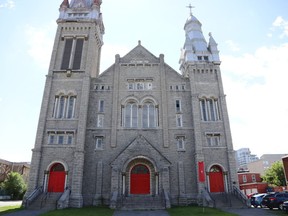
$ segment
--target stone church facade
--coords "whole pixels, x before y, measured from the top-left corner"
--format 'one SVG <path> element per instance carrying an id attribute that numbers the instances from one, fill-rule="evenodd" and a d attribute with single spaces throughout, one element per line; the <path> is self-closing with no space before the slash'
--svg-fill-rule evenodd
<path id="1" fill-rule="evenodd" d="M 90 205 L 108 204 L 112 208 L 118 207 L 125 198 L 134 197 L 157 197 L 171 204 L 180 205 L 199 201 L 204 190 L 213 193 L 224 192 L 229 193 L 237 182 L 234 154 L 225 97 L 223 90 L 220 68 L 219 51 L 211 33 L 208 44 L 202 34 L 201 23 L 191 13 L 184 26 L 185 40 L 180 59 L 180 72 L 175 71 L 164 60 L 164 55 L 155 56 L 144 47 L 139 40 L 137 46 L 123 57 L 116 55 L 114 64 L 103 72 L 99 73 L 100 58 L 103 41 L 104 27 L 100 10 L 101 0 L 65 0 L 61 3 L 57 30 L 48 73 L 46 80 L 35 145 L 33 151 L 29 184 L 26 198 L 41 187 L 41 192 L 64 193 L 69 190 L 68 206 L 75 207 Z"/>

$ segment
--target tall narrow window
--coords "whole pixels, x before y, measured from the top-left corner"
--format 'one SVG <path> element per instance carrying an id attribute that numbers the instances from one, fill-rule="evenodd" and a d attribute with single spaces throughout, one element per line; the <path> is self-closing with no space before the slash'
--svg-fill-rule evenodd
<path id="1" fill-rule="evenodd" d="M 99 102 L 98 111 L 100 112 L 104 112 L 104 100 L 100 100 Z"/>
<path id="2" fill-rule="evenodd" d="M 62 60 L 61 69 L 61 70 L 68 69 L 70 65 L 70 61 L 72 48 L 73 42 L 73 38 L 66 38 L 65 43 L 64 51 Z"/>
<path id="3" fill-rule="evenodd" d="M 59 118 L 63 118 L 64 116 L 65 106 L 66 98 L 65 96 L 61 96 L 59 100 L 58 115 L 57 117 Z"/>
<path id="4" fill-rule="evenodd" d="M 81 63 L 82 54 L 84 41 L 84 38 L 79 38 L 75 39 L 71 38 L 65 38 L 65 43 L 63 55 L 62 59 L 61 70 L 72 69 L 76 70 L 80 69 Z"/>
<path id="5" fill-rule="evenodd" d="M 176 123 L 177 127 L 182 127 L 182 115 L 178 114 L 177 116 L 176 114 Z"/>
<path id="6" fill-rule="evenodd" d="M 178 151 L 182 151 L 185 150 L 185 136 L 177 136 L 176 139 L 177 143 L 177 147 Z"/>
<path id="7" fill-rule="evenodd" d="M 125 107 L 125 112 L 124 116 L 125 116 L 124 126 L 128 128 L 136 128 L 138 125 L 138 111 L 137 104 L 133 102 L 129 102 L 131 103 L 127 103 Z"/>
<path id="8" fill-rule="evenodd" d="M 96 137 L 95 150 L 103 150 L 103 137 Z"/>
<path id="9" fill-rule="evenodd" d="M 175 102 L 175 107 L 176 105 L 175 109 L 176 107 L 176 112 L 181 112 L 181 102 L 178 98 Z"/>
<path id="10" fill-rule="evenodd" d="M 104 125 L 104 115 L 98 115 L 97 123 L 97 127 L 103 127 Z"/>
<path id="11" fill-rule="evenodd" d="M 76 98 L 75 96 L 70 96 L 68 100 L 67 113 L 67 118 L 69 119 L 74 118 L 74 112 L 75 108 Z"/>
<path id="12" fill-rule="evenodd" d="M 55 134 L 49 134 L 48 141 L 49 144 L 54 144 L 55 142 Z"/>
<path id="13" fill-rule="evenodd" d="M 80 69 L 81 63 L 82 54 L 84 39 L 82 38 L 78 38 L 76 41 L 76 45 L 74 57 L 73 61 L 73 65 L 72 69 L 76 70 Z"/>
<path id="14" fill-rule="evenodd" d="M 146 102 L 142 107 L 142 122 L 143 128 L 155 128 L 156 126 L 156 111 L 155 106 L 154 104 L 150 102 Z"/>

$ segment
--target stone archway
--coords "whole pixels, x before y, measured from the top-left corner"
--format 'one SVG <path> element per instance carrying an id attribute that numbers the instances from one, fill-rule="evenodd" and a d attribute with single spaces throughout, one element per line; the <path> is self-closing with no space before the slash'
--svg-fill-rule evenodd
<path id="1" fill-rule="evenodd" d="M 48 189 L 48 192 L 64 192 L 66 178 L 66 174 L 64 166 L 60 163 L 56 163 L 52 165 L 49 171 Z"/>
<path id="2" fill-rule="evenodd" d="M 127 164 L 126 170 L 124 175 L 126 176 L 125 180 L 123 179 L 125 183 L 124 182 L 125 188 L 125 194 L 134 195 L 153 195 L 158 194 L 159 182 L 158 178 L 158 174 L 155 167 L 152 162 L 147 159 L 148 158 L 139 157 L 134 159 Z"/>
<path id="3" fill-rule="evenodd" d="M 144 195 L 145 194 L 150 194 L 150 173 L 149 169 L 146 165 L 142 164 L 137 164 L 131 169 L 130 176 L 130 194 L 140 195 L 140 194 Z"/>
<path id="4" fill-rule="evenodd" d="M 209 173 L 209 184 L 210 192 L 224 192 L 225 190 L 224 181 L 224 177 L 222 168 L 218 165 L 214 165 L 210 168 Z"/>

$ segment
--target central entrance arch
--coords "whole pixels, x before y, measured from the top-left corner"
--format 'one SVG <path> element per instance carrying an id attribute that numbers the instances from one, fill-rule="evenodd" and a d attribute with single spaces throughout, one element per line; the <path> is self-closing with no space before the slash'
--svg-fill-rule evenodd
<path id="1" fill-rule="evenodd" d="M 146 165 L 142 164 L 137 164 L 131 169 L 130 180 L 130 193 L 133 194 L 141 194 L 145 195 L 146 194 L 150 194 L 150 173 L 149 169 Z"/>

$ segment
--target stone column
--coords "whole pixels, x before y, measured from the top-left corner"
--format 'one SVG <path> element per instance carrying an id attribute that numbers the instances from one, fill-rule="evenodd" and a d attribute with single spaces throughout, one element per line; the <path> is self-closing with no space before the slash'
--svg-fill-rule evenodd
<path id="1" fill-rule="evenodd" d="M 103 164 L 101 160 L 100 163 L 99 161 L 97 165 L 96 176 L 96 193 L 94 197 L 93 204 L 93 205 L 97 206 L 103 204 L 101 200 L 102 200 L 102 194 L 103 178 Z"/>
<path id="2" fill-rule="evenodd" d="M 185 183 L 184 170 L 183 163 L 184 162 L 180 161 L 178 163 L 178 185 L 179 195 L 180 197 L 184 197 L 186 193 L 185 190 Z"/>

